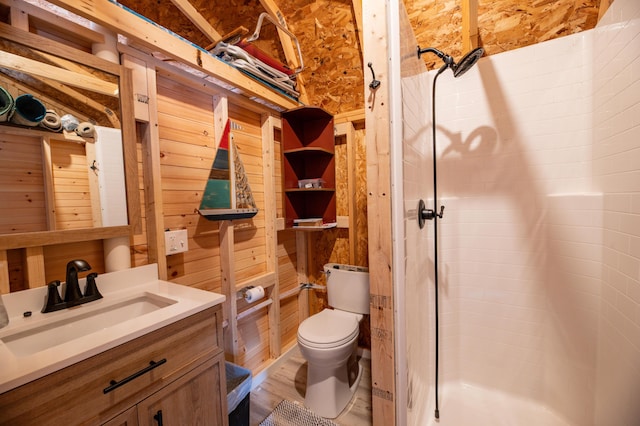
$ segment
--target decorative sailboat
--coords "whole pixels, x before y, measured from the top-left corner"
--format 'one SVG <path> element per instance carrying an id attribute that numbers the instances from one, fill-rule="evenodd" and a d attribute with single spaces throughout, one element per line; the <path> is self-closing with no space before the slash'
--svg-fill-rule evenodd
<path id="1" fill-rule="evenodd" d="M 230 120 L 227 120 L 211 169 L 199 210 L 200 214 L 209 220 L 222 220 L 245 219 L 255 216 L 258 212 L 244 168 L 243 164 L 233 141 L 233 135 L 230 131 Z"/>

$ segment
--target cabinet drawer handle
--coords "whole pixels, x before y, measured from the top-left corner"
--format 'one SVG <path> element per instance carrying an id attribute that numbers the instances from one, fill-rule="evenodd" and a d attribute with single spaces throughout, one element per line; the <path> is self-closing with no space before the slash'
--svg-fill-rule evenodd
<path id="1" fill-rule="evenodd" d="M 159 410 L 153 418 L 157 421 L 158 426 L 163 426 L 162 410 Z"/>
<path id="2" fill-rule="evenodd" d="M 150 361 L 149 366 L 148 366 L 129 376 L 120 381 L 111 380 L 110 385 L 103 390 L 103 393 L 106 394 L 119 387 L 133 380 L 163 364 L 167 361 L 165 357 L 159 361 Z"/>

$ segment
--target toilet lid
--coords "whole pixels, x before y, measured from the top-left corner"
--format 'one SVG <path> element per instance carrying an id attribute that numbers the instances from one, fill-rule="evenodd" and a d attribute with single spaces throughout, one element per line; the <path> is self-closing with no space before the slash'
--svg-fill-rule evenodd
<path id="1" fill-rule="evenodd" d="M 304 320 L 300 325 L 298 329 L 298 338 L 306 345 L 311 347 L 322 348 L 335 347 L 347 343 L 357 337 L 359 330 L 359 315 L 351 313 L 328 309 L 326 309 Z"/>

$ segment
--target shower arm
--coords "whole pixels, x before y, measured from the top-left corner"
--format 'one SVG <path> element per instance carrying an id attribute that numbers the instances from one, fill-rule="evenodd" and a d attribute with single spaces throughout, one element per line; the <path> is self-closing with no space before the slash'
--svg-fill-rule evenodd
<path id="1" fill-rule="evenodd" d="M 417 46 L 417 54 L 418 58 L 421 58 L 421 55 L 425 53 L 432 53 L 436 55 L 441 59 L 442 59 L 445 64 L 442 71 L 448 67 L 454 68 L 455 64 L 454 59 L 450 56 L 437 49 L 430 47 L 424 48 L 420 48 L 420 46 Z"/>

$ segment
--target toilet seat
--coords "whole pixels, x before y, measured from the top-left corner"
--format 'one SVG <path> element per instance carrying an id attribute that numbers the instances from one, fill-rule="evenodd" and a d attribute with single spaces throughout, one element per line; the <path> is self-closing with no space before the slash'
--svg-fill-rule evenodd
<path id="1" fill-rule="evenodd" d="M 299 342 L 310 348 L 327 349 L 337 347 L 353 341 L 359 335 L 359 322 L 363 315 L 329 309 L 325 309 L 319 313 L 312 316 L 304 320 L 300 325 L 298 329 L 298 338 Z"/>

